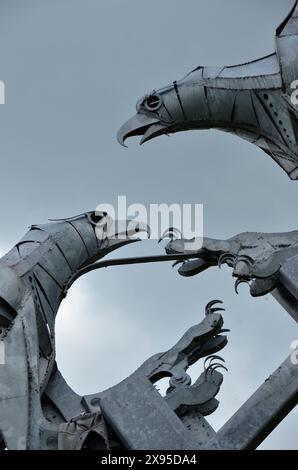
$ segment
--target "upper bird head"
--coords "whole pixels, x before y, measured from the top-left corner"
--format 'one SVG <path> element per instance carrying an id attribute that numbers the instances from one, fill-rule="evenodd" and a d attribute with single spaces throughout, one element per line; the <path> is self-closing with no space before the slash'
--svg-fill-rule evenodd
<path id="1" fill-rule="evenodd" d="M 136 107 L 137 111 L 136 115 L 124 124 L 120 129 L 117 136 L 119 143 L 124 146 L 127 138 L 138 135 L 142 136 L 140 145 L 160 135 L 173 133 L 185 130 L 200 128 L 209 128 L 207 121 L 208 117 L 204 92 L 204 81 L 202 77 L 202 68 L 198 67 L 183 79 L 171 85 L 150 93 L 146 95 L 138 101 Z"/>

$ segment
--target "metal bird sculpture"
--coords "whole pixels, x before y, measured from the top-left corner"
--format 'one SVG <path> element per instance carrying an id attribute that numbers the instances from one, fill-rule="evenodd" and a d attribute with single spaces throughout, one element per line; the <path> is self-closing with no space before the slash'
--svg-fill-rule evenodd
<path id="1" fill-rule="evenodd" d="M 110 389 L 88 396 L 78 396 L 68 385 L 59 372 L 55 360 L 55 319 L 60 305 L 70 287 L 77 278 L 95 269 L 114 265 L 175 260 L 183 263 L 178 272 L 184 276 L 193 276 L 212 266 L 227 264 L 233 268 L 237 289 L 240 282 L 250 282 L 251 295 L 258 296 L 271 292 L 298 322 L 298 231 L 280 234 L 244 233 L 226 240 L 183 240 L 172 228 L 165 235 L 171 239 L 166 248 L 167 256 L 161 256 L 101 261 L 103 257 L 120 247 L 137 241 L 136 233 L 148 230 L 147 226 L 129 221 L 114 221 L 105 213 L 90 212 L 75 217 L 41 225 L 33 225 L 25 236 L 0 262 L 0 448 L 17 449 L 100 449 L 114 448 L 145 449 L 172 449 L 226 448 L 232 445 L 236 448 L 246 448 L 258 444 L 297 402 L 297 369 L 287 360 L 273 376 L 269 377 L 253 398 L 253 409 L 249 401 L 217 435 L 204 418 L 218 407 L 217 395 L 224 376 L 217 369 L 225 369 L 222 357 L 214 355 L 228 343 L 218 302 L 214 300 L 207 305 L 204 319 L 186 331 L 178 343 L 165 352 L 154 355 L 129 377 Z M 291 97 L 298 74 L 298 1 L 290 14 L 277 30 L 276 53 L 248 64 L 218 68 L 198 67 L 182 80 L 142 98 L 137 105 L 137 115 L 120 129 L 118 139 L 122 145 L 128 136 L 143 135 L 142 143 L 159 135 L 192 129 L 215 128 L 234 133 L 256 144 L 272 157 L 292 179 L 298 179 L 298 117 L 295 101 Z M 187 369 L 198 360 L 205 358 L 204 371 L 192 386 Z M 167 395 L 163 398 L 153 387 L 163 377 L 170 377 Z M 286 399 L 279 403 L 281 385 Z M 239 423 L 248 430 L 239 434 Z M 267 404 L 259 412 L 258 403 Z"/>
<path id="2" fill-rule="evenodd" d="M 0 438 L 9 449 L 40 449 L 40 428 L 45 421 L 40 398 L 55 370 L 55 318 L 61 303 L 74 279 L 80 276 L 80 270 L 84 270 L 111 252 L 120 247 L 136 241 L 135 231 L 147 229 L 128 221 L 112 223 L 112 219 L 105 213 L 90 212 L 76 217 L 43 225 L 34 225 L 20 242 L 6 255 L 0 261 L 0 340 L 3 356 L 0 366 Z M 106 231 L 107 235 L 99 238 L 95 228 Z M 108 230 L 113 225 L 115 231 Z"/>
<path id="3" fill-rule="evenodd" d="M 128 137 L 142 135 L 141 144 L 161 135 L 196 129 L 208 129 L 213 128 L 232 133 L 256 145 L 273 158 L 293 181 L 298 179 L 298 103 L 297 95 L 298 81 L 298 1 L 295 5 L 286 19 L 278 28 L 276 34 L 276 52 L 266 57 L 244 64 L 233 66 L 207 67 L 199 66 L 183 78 L 168 86 L 152 92 L 140 99 L 137 104 L 137 114 L 120 128 L 117 140 L 123 145 Z"/>
<path id="4" fill-rule="evenodd" d="M 131 220 L 115 221 L 103 212 L 90 212 L 72 218 L 54 221 L 44 225 L 33 225 L 25 236 L 10 252 L 0 259 L 0 448 L 24 450 L 29 449 L 104 449 L 115 447 L 141 448 L 144 443 L 135 437 L 130 441 L 129 431 L 137 426 L 148 427 L 148 432 L 154 448 L 162 441 L 159 428 L 152 429 L 151 415 L 147 416 L 142 407 L 136 407 L 136 402 L 146 396 L 149 403 L 164 411 L 160 418 L 162 427 L 164 418 L 173 435 L 180 429 L 179 446 L 199 445 L 189 430 L 199 416 L 202 423 L 202 432 L 207 440 L 211 428 L 203 417 L 213 412 L 219 406 L 216 397 L 224 376 L 217 369 L 224 368 L 222 357 L 212 356 L 226 345 L 227 339 L 222 333 L 229 330 L 223 329 L 223 319 L 214 300 L 206 306 L 205 318 L 187 331 L 173 348 L 150 358 L 133 374 L 121 383 L 107 390 L 91 396 L 78 396 L 68 385 L 59 372 L 55 360 L 55 320 L 61 303 L 70 287 L 76 279 L 92 270 L 115 265 L 149 262 L 147 258 L 137 258 L 101 261 L 103 257 L 122 246 L 139 241 L 138 232 L 149 232 L 148 226 Z M 208 367 L 205 360 L 203 373 L 193 386 L 186 370 L 201 358 L 209 358 Z M 163 377 L 170 377 L 169 388 L 165 399 L 155 391 L 154 383 Z M 113 413 L 113 423 L 108 426 L 105 417 L 110 415 L 119 393 L 125 410 Z M 127 419 L 137 419 L 133 426 L 120 429 L 126 409 L 128 414 Z M 188 420 L 187 429 L 176 415 Z M 158 260 L 176 259 L 169 256 L 162 256 Z M 136 397 L 131 397 L 131 389 L 136 389 Z M 196 416 L 188 415 L 196 410 Z"/>

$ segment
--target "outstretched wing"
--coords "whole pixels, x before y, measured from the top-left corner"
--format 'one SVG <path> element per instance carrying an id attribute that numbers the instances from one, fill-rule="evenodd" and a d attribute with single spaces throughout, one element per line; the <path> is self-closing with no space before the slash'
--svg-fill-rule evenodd
<path id="1" fill-rule="evenodd" d="M 280 64 L 282 77 L 283 86 L 285 92 L 291 94 L 292 90 L 291 85 L 293 81 L 298 80 L 298 0 L 296 0 L 294 5 L 290 13 L 277 29 L 276 33 L 277 53 Z"/>

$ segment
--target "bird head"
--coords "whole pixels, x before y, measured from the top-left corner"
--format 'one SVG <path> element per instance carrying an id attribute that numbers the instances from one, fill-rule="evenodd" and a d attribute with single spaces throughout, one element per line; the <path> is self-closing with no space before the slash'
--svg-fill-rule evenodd
<path id="1" fill-rule="evenodd" d="M 204 80 L 202 77 L 202 67 L 198 67 L 183 79 L 179 81 L 174 81 L 172 85 L 163 88 L 152 92 L 146 95 L 138 101 L 136 107 L 137 111 L 136 115 L 124 124 L 119 131 L 117 137 L 119 143 L 124 146 L 127 138 L 135 136 L 142 136 L 140 145 L 160 135 L 175 133 L 181 131 L 209 127 L 208 120 L 208 112 L 206 104 L 206 98 L 204 95 Z"/>
<path id="2" fill-rule="evenodd" d="M 97 210 L 84 213 L 70 218 L 62 219 L 50 219 L 51 224 L 32 226 L 31 229 L 38 228 L 50 233 L 54 234 L 64 241 L 69 236 L 72 243 L 79 238 L 84 241 L 85 248 L 84 253 L 87 251 L 89 255 L 83 264 L 88 264 L 102 258 L 111 252 L 121 247 L 138 241 L 142 238 L 141 234 L 145 233 L 150 237 L 150 227 L 146 224 L 132 219 L 118 220 L 110 216 L 107 212 Z M 78 255 L 78 263 L 82 260 Z"/>
<path id="3" fill-rule="evenodd" d="M 123 246 L 140 241 L 140 235 L 142 232 L 150 236 L 150 229 L 148 225 L 132 219 L 120 220 L 114 220 L 110 215 L 105 212 L 99 211 L 96 211 L 87 213 L 87 218 L 94 231 L 98 241 L 98 254 L 101 258 L 111 252 Z"/>

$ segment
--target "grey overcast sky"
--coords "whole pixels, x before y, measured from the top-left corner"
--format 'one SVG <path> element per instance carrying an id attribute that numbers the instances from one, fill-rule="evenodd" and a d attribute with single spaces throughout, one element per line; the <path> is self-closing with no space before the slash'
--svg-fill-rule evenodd
<path id="1" fill-rule="evenodd" d="M 0 107 L 1 196 L 0 201 L 1 225 L 0 248 L 2 252 L 10 248 L 24 233 L 31 223 L 41 223 L 50 218 L 71 216 L 94 208 L 101 202 L 116 204 L 118 195 L 126 195 L 129 203 L 204 203 L 204 235 L 216 238 L 225 238 L 246 230 L 271 232 L 297 229 L 297 208 L 298 182 L 291 182 L 273 161 L 257 148 L 230 135 L 214 131 L 183 133 L 157 139 L 141 147 L 131 139 L 128 150 L 119 146 L 115 137 L 117 130 L 135 111 L 135 103 L 143 94 L 180 78 L 198 65 L 231 65 L 255 59 L 273 52 L 275 29 L 291 9 L 292 0 L 0 0 L 0 79 L 6 83 L 6 104 Z M 93 273 L 78 281 L 63 304 L 57 320 L 57 354 L 59 367 L 70 384 L 78 393 L 85 394 L 102 390 L 120 381 L 151 355 L 170 348 L 188 328 L 203 318 L 205 303 L 215 298 L 223 299 L 226 307 L 225 325 L 231 329 L 228 346 L 222 353 L 229 367 L 220 394 L 220 407 L 209 420 L 217 430 L 285 358 L 290 353 L 290 345 L 298 336 L 296 324 L 270 296 L 255 300 L 251 298 L 246 286 L 241 286 L 239 296 L 235 296 L 230 269 L 213 269 L 193 279 L 182 279 L 168 264 L 112 269 Z M 262 445 L 263 449 L 297 449 L 297 408 Z M 118 256 L 160 253 L 162 249 L 154 240 L 119 250 Z M 200 373 L 203 364 L 199 364 L 192 373 Z"/>

